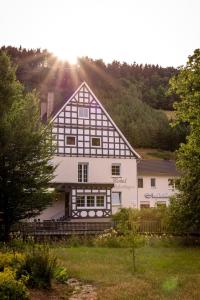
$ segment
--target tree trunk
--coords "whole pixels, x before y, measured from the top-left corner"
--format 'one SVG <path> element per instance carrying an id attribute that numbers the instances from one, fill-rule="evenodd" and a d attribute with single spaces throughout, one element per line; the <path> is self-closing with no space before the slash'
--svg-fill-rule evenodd
<path id="1" fill-rule="evenodd" d="M 10 241 L 10 233 L 11 225 L 9 223 L 5 222 L 4 221 L 1 227 L 2 229 L 2 234 L 0 236 L 0 240 L 7 243 L 8 242 Z"/>

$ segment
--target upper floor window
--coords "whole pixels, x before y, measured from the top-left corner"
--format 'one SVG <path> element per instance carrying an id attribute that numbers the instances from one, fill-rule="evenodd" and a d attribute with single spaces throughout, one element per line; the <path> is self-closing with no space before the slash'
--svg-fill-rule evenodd
<path id="1" fill-rule="evenodd" d="M 74 136 L 66 136 L 66 145 L 72 146 L 76 145 L 76 137 Z"/>
<path id="2" fill-rule="evenodd" d="M 120 172 L 121 174 L 120 170 L 121 172 L 120 168 L 121 170 L 120 166 L 121 168 L 120 164 L 112 164 L 112 169 L 111 169 L 113 177 L 114 176 L 120 176 Z"/>
<path id="3" fill-rule="evenodd" d="M 78 182 L 88 182 L 88 164 L 86 163 L 79 163 L 78 166 Z"/>
<path id="4" fill-rule="evenodd" d="M 143 178 L 138 178 L 138 188 L 143 188 Z"/>
<path id="5" fill-rule="evenodd" d="M 151 187 L 154 188 L 156 187 L 156 179 L 155 178 L 151 178 L 150 183 L 151 181 Z"/>
<path id="6" fill-rule="evenodd" d="M 95 147 L 100 147 L 101 145 L 101 139 L 98 137 L 92 137 L 92 146 Z"/>
<path id="7" fill-rule="evenodd" d="M 78 117 L 84 119 L 88 119 L 89 117 L 89 108 L 81 107 L 79 107 L 78 112 Z"/>
<path id="8" fill-rule="evenodd" d="M 172 190 L 176 189 L 175 188 L 175 180 L 173 178 L 169 178 L 168 181 L 168 188 Z"/>

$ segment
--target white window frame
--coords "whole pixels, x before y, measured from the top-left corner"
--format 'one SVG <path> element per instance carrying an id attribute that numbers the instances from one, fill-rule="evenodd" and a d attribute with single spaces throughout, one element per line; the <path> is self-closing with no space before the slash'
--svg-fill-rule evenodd
<path id="1" fill-rule="evenodd" d="M 112 177 L 120 177 L 121 175 L 121 164 L 119 163 L 112 163 L 111 168 L 111 173 Z M 118 166 L 119 168 L 119 175 L 116 175 L 112 174 L 112 167 L 114 166 Z"/>
<path id="2" fill-rule="evenodd" d="M 79 107 L 78 110 L 78 118 L 81 119 L 89 119 L 89 108 L 85 107 Z M 80 111 L 81 109 L 86 110 L 87 110 L 87 116 L 81 116 Z"/>
<path id="3" fill-rule="evenodd" d="M 101 142 L 101 137 L 97 136 L 92 136 L 91 139 L 91 147 L 97 148 L 101 148 L 101 144 L 103 144 Z M 100 140 L 100 145 L 98 146 L 93 145 L 92 142 L 92 140 L 95 139 L 93 138 L 98 139 Z"/>
<path id="4" fill-rule="evenodd" d="M 76 136 L 72 135 L 66 135 L 65 138 L 65 144 L 70 147 L 73 147 L 77 145 L 77 140 Z M 68 137 L 72 137 L 75 138 L 75 144 L 69 144 L 67 143 L 67 139 Z"/>
<path id="5" fill-rule="evenodd" d="M 84 183 L 88 182 L 88 179 L 89 175 L 88 177 L 89 173 L 89 163 L 84 163 L 80 162 L 79 164 L 78 162 L 78 182 L 80 182 Z M 85 174 L 84 173 L 85 169 L 84 171 L 84 166 L 87 166 L 87 176 L 85 181 L 84 176 Z M 81 170 L 81 180 L 79 180 L 79 167 L 80 165 L 82 169 Z"/>
<path id="6" fill-rule="evenodd" d="M 105 209 L 106 207 L 106 198 L 105 196 L 107 195 L 103 194 L 84 194 L 86 195 L 81 194 L 77 196 L 80 197 L 78 196 L 82 197 L 82 195 L 85 199 L 85 206 L 77 206 L 77 209 Z M 94 198 L 94 206 L 87 206 L 87 197 L 89 196 L 93 196 Z M 103 196 L 104 198 L 104 206 L 97 206 L 97 197 L 99 196 Z"/>
<path id="7" fill-rule="evenodd" d="M 112 206 L 117 207 L 121 207 L 122 205 L 122 192 L 120 191 L 115 191 L 111 193 L 111 200 Z M 120 203 L 118 204 L 113 204 L 112 199 L 112 194 L 119 194 Z"/>

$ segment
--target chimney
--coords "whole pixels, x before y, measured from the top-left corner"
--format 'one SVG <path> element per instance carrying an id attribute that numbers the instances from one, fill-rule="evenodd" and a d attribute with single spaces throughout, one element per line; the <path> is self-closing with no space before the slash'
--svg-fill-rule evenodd
<path id="1" fill-rule="evenodd" d="M 40 112 L 41 118 L 42 120 L 44 116 L 47 112 L 47 103 L 45 102 L 41 102 L 40 107 Z"/>
<path id="2" fill-rule="evenodd" d="M 53 92 L 49 92 L 48 94 L 47 101 L 47 118 L 48 120 L 51 115 L 53 111 L 54 107 L 54 94 Z"/>

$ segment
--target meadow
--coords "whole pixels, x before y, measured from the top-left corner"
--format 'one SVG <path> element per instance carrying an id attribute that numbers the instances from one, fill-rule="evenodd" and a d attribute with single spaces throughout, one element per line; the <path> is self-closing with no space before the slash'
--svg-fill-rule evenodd
<path id="1" fill-rule="evenodd" d="M 133 272 L 132 254 L 129 248 L 109 248 L 87 247 L 74 247 L 68 248 L 64 247 L 54 248 L 54 252 L 59 259 L 60 263 L 68 270 L 70 276 L 80 279 L 81 281 L 95 285 L 97 289 L 98 299 L 121 300 L 137 299 L 140 300 L 157 299 L 161 300 L 168 299 L 177 299 L 185 300 L 200 299 L 200 248 L 174 247 L 150 247 L 147 246 L 136 249 L 136 272 Z"/>

